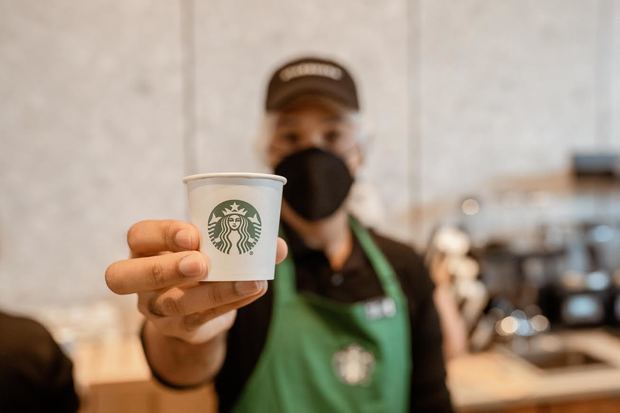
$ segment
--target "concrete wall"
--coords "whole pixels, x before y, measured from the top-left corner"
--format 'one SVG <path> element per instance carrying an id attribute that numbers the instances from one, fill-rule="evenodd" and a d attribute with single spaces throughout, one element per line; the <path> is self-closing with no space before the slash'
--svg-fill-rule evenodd
<path id="1" fill-rule="evenodd" d="M 123 234 L 131 223 L 145 217 L 184 216 L 184 195 L 180 178 L 183 172 L 179 8 L 176 2 L 131 1 L 110 3 L 102 0 L 84 2 L 64 1 L 44 2 L 32 1 L 0 2 L 0 241 L 0 305 L 15 307 L 89 300 L 106 295 L 103 273 L 108 263 L 128 256 Z"/>
<path id="2" fill-rule="evenodd" d="M 0 305 L 24 308 L 35 305 L 85 301 L 107 296 L 102 274 L 107 264 L 126 255 L 123 235 L 131 223 L 142 218 L 184 217 L 184 189 L 179 179 L 185 174 L 201 171 L 257 170 L 263 168 L 252 146 L 260 126 L 263 88 L 271 69 L 284 60 L 308 52 L 337 58 L 351 67 L 358 82 L 371 136 L 364 179 L 383 201 L 387 217 L 380 227 L 386 232 L 408 241 L 423 239 L 420 208 L 481 190 L 502 177 L 554 172 L 565 168 L 571 149 L 620 147 L 620 19 L 620 6 L 613 0 L 460 0 L 365 0 L 288 2 L 271 0 L 247 2 L 229 0 L 169 1 L 130 0 L 122 2 L 20 1 L 0 0 L 0 293 Z"/>

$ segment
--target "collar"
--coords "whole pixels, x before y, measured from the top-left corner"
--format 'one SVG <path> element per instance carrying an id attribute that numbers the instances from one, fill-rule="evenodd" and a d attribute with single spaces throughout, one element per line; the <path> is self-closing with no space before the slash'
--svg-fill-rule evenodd
<path id="1" fill-rule="evenodd" d="M 306 260 L 323 260 L 329 262 L 323 250 L 309 247 L 303 240 L 300 235 L 295 232 L 287 223 L 282 220 L 281 225 L 283 231 L 289 248 L 289 252 L 292 256 L 293 260 L 296 264 L 306 262 Z M 364 252 L 355 235 L 352 232 L 352 248 L 350 254 L 345 261 L 340 271 L 344 273 L 356 270 L 367 265 L 367 260 Z"/>

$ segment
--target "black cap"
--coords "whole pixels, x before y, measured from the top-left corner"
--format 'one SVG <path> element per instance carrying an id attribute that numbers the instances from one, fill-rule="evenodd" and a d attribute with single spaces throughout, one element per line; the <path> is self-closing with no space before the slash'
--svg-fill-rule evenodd
<path id="1" fill-rule="evenodd" d="M 307 95 L 312 95 L 330 98 L 355 111 L 359 111 L 359 104 L 355 84 L 349 72 L 342 66 L 332 61 L 311 57 L 305 57 L 287 63 L 276 70 L 272 76 L 268 86 L 265 107 L 266 111 L 276 111 L 281 109 L 296 98 Z"/>

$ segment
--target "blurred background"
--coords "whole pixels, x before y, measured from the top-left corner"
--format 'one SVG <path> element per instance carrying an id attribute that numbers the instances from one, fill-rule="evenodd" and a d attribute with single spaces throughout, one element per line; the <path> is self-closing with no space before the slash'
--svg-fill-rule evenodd
<path id="1" fill-rule="evenodd" d="M 271 71 L 287 59 L 310 53 L 332 58 L 351 68 L 359 86 L 364 119 L 366 159 L 357 206 L 369 224 L 446 262 L 452 291 L 467 326 L 471 354 L 451 362 L 450 379 L 455 404 L 462 411 L 620 411 L 620 339 L 616 338 L 620 317 L 620 4 L 615 0 L 340 0 L 242 2 L 229 0 L 23 1 L 0 1 L 0 308 L 32 316 L 43 322 L 72 355 L 84 394 L 91 394 L 91 411 L 120 411 L 123 397 L 156 412 L 181 401 L 150 386 L 140 351 L 132 340 L 139 321 L 133 297 L 112 297 L 102 278 L 108 264 L 127 256 L 125 233 L 132 223 L 145 218 L 186 218 L 183 176 L 197 172 L 265 170 L 255 146 L 261 131 L 264 90 Z M 487 377 L 472 379 L 466 372 L 484 371 Z M 599 354 L 585 354 L 582 348 L 601 349 Z"/>

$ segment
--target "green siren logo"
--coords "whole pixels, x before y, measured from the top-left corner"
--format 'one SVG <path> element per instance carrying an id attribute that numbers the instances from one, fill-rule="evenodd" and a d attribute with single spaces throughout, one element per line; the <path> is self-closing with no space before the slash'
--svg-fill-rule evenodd
<path id="1" fill-rule="evenodd" d="M 226 254 L 231 254 L 231 251 L 235 245 L 238 254 L 243 254 L 251 250 L 257 243 L 260 237 L 262 224 L 260 216 L 255 208 L 248 203 L 240 200 L 228 200 L 217 205 L 210 214 L 208 224 L 208 235 L 213 245 L 220 251 Z"/>

